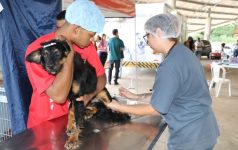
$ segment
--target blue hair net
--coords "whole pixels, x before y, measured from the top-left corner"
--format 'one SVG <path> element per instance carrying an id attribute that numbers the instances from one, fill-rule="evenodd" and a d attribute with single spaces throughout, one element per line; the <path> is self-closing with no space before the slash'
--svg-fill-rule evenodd
<path id="1" fill-rule="evenodd" d="M 104 25 L 105 23 L 105 19 L 102 13 L 99 9 L 93 2 L 86 0 L 77 0 L 75 1 L 69 5 L 66 11 L 66 14 L 65 18 L 69 23 L 77 25 L 87 30 L 87 31 L 96 32 L 103 32 Z"/>
<path id="2" fill-rule="evenodd" d="M 164 32 L 164 36 L 163 34 L 162 38 L 176 38 L 180 36 L 181 30 L 181 23 L 176 16 L 168 13 L 166 14 L 161 14 L 154 16 L 147 20 L 144 26 L 145 31 L 148 33 L 150 33 L 156 35 L 156 31 L 158 27 L 159 28 Z"/>

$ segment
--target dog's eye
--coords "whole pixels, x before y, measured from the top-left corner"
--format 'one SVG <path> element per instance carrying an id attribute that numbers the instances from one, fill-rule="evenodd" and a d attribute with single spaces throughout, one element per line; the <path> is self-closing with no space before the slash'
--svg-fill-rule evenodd
<path id="1" fill-rule="evenodd" d="M 58 55 L 56 56 L 60 55 L 60 52 L 57 50 L 55 50 L 54 53 L 54 55 Z"/>
<path id="2" fill-rule="evenodd" d="M 45 51 L 44 50 L 42 54 L 45 58 L 46 57 L 49 55 L 49 52 Z"/>

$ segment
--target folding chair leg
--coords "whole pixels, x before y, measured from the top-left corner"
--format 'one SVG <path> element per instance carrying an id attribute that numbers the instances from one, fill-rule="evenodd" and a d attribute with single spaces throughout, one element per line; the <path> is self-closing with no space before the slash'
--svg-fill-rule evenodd
<path id="1" fill-rule="evenodd" d="M 219 82 L 216 82 L 214 89 L 215 91 L 215 95 L 217 95 L 218 88 L 219 86 Z"/>
<path id="2" fill-rule="evenodd" d="M 220 92 L 221 86 L 222 83 L 220 82 L 218 82 L 218 87 L 216 93 L 216 97 L 218 97 Z"/>
<path id="3" fill-rule="evenodd" d="M 213 79 L 210 83 L 209 87 L 209 91 L 210 91 L 214 83 Z"/>
<path id="4" fill-rule="evenodd" d="M 229 92 L 229 96 L 231 96 L 231 82 L 229 82 L 228 85 Z"/>

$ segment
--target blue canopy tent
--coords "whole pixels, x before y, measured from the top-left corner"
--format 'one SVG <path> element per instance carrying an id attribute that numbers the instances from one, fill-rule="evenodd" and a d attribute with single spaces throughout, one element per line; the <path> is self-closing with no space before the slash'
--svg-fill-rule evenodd
<path id="1" fill-rule="evenodd" d="M 20 133 L 26 129 L 28 112 L 31 97 L 32 89 L 27 76 L 24 60 L 25 51 L 30 43 L 39 37 L 54 30 L 55 26 L 56 15 L 61 11 L 62 6 L 62 2 L 57 0 L 52 0 L 48 1 L 42 0 L 0 0 L 0 2 L 4 9 L 0 13 L 0 55 L 2 62 L 2 68 L 4 85 L 8 101 L 8 104 L 10 112 L 12 127 L 13 134 Z"/>

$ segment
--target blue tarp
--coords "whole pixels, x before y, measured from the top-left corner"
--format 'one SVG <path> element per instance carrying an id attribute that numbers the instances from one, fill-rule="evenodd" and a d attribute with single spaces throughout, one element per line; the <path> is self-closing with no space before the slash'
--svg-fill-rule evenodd
<path id="1" fill-rule="evenodd" d="M 0 12 L 0 60 L 2 60 L 2 64 L 4 85 L 8 101 L 11 118 L 12 128 L 13 134 L 19 133 L 25 130 L 26 128 L 28 112 L 32 90 L 30 83 L 27 76 L 24 60 L 25 51 L 28 45 L 33 41 L 40 36 L 53 31 L 55 28 L 55 21 L 56 16 L 61 10 L 62 2 L 59 0 L 0 0 L 0 2 L 4 8 L 2 12 Z"/>

